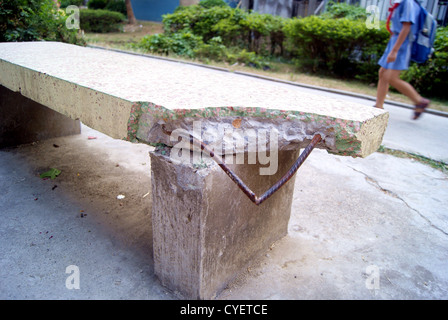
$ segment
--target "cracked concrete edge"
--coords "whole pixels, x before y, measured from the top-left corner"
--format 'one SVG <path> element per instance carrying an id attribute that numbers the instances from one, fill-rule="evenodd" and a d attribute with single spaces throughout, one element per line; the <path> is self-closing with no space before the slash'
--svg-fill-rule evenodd
<path id="1" fill-rule="evenodd" d="M 329 99 L 321 95 L 312 95 L 307 103 L 300 104 L 298 99 L 304 99 L 304 95 L 290 87 L 290 92 L 299 93 L 295 100 L 278 100 L 276 94 L 281 92 L 275 90 L 264 98 L 276 97 L 268 103 L 259 99 L 247 99 L 224 86 L 215 87 L 217 95 L 222 92 L 226 95 L 218 102 L 213 98 L 199 101 L 195 95 L 185 97 L 187 102 L 177 97 L 184 95 L 183 91 L 170 96 L 167 91 L 158 95 L 152 91 L 145 97 L 135 93 L 144 91 L 144 87 L 130 85 L 123 90 L 115 90 L 118 81 L 123 81 L 122 77 L 114 77 L 110 80 L 94 78 L 106 70 L 109 65 L 111 73 L 118 74 L 121 69 L 117 63 L 99 64 L 120 53 L 57 43 L 48 43 L 44 44 L 35 42 L 28 45 L 18 44 L 7 44 L 0 60 L 0 70 L 4 76 L 0 81 L 4 86 L 73 119 L 79 119 L 90 127 L 119 139 L 130 136 L 130 131 L 149 123 L 153 125 L 155 119 L 172 122 L 178 119 L 196 118 L 200 119 L 217 118 L 227 117 L 233 122 L 236 116 L 240 117 L 261 118 L 263 122 L 253 122 L 244 128 L 265 128 L 265 122 L 297 121 L 303 124 L 296 133 L 286 136 L 287 144 L 308 138 L 309 132 L 321 134 L 326 148 L 333 153 L 343 155 L 364 157 L 377 150 L 387 124 L 387 112 L 374 108 L 351 105 L 336 99 Z M 134 105 L 145 99 L 164 101 L 163 105 L 148 101 L 146 111 L 150 118 L 136 124 L 133 115 Z M 72 62 L 82 64 L 83 59 L 89 58 L 91 62 L 96 62 L 101 68 L 93 70 L 87 65 L 72 72 L 66 70 L 65 58 L 70 53 L 75 58 Z M 179 69 L 175 65 L 156 67 L 157 63 L 151 63 L 158 72 L 164 74 L 170 71 L 181 78 L 186 77 L 185 73 L 175 73 Z M 136 60 L 127 54 L 131 64 L 127 68 L 136 68 L 141 64 L 141 60 Z M 152 136 L 144 135 L 140 140 L 150 143 L 159 143 Z M 249 81 L 241 81 L 236 85 L 244 90 L 253 82 Z M 204 107 L 210 103 L 223 104 L 223 107 L 213 108 Z M 193 109 L 188 103 L 204 105 Z M 199 82 L 204 81 L 208 86 L 208 78 L 202 77 Z M 249 107 L 260 103 L 263 107 Z M 259 88 L 264 89 L 269 82 L 262 82 L 266 84 Z M 162 79 L 172 81 L 170 77 Z M 246 107 L 237 107 L 240 103 Z M 128 81 L 134 80 L 134 75 Z M 48 48 L 52 53 L 48 54 Z"/>
<path id="2" fill-rule="evenodd" d="M 150 144 L 157 144 L 161 143 L 168 146 L 173 146 L 173 140 L 177 144 L 177 140 L 173 139 L 162 130 L 161 124 L 167 124 L 169 132 L 180 128 L 186 134 L 199 130 L 198 139 L 202 140 L 200 136 L 203 129 L 212 132 L 209 143 L 215 146 L 217 154 L 221 154 L 220 147 L 222 141 L 227 141 L 225 128 L 234 130 L 233 121 L 239 120 L 237 128 L 244 137 L 251 141 L 256 141 L 257 130 L 272 130 L 278 127 L 284 127 L 285 122 L 295 122 L 301 125 L 295 126 L 294 130 L 288 130 L 287 134 L 283 130 L 279 133 L 276 145 L 279 151 L 305 147 L 313 137 L 314 133 L 319 133 L 323 140 L 317 147 L 342 156 L 365 157 L 378 150 L 384 135 L 389 117 L 387 112 L 376 114 L 371 118 L 360 121 L 352 120 L 347 120 L 321 114 L 287 110 L 271 110 L 263 108 L 250 108 L 230 107 L 191 109 L 187 112 L 167 109 L 162 106 L 147 102 L 138 102 L 133 105 L 128 127 L 128 141 L 138 141 Z M 258 151 L 266 151 L 271 148 L 263 145 L 257 144 Z M 194 123 L 195 119 L 205 123 L 196 129 Z M 250 121 L 240 120 L 250 117 Z M 249 144 L 244 144 L 246 152 Z"/>
<path id="3" fill-rule="evenodd" d="M 376 101 L 375 97 L 358 93 L 337 89 L 323 87 L 285 80 L 275 78 L 242 71 L 235 71 L 225 68 L 208 65 L 195 62 L 186 61 L 177 59 L 153 55 L 118 49 L 92 45 L 87 45 L 87 47 L 134 55 L 157 59 L 185 64 L 227 72 L 247 76 L 264 80 L 296 86 L 316 90 L 343 95 L 349 96 L 372 101 Z M 409 104 L 390 100 L 386 100 L 385 103 L 391 105 L 409 109 L 414 109 L 414 106 Z M 445 112 L 429 108 L 424 111 L 429 114 L 448 118 L 448 112 Z"/>

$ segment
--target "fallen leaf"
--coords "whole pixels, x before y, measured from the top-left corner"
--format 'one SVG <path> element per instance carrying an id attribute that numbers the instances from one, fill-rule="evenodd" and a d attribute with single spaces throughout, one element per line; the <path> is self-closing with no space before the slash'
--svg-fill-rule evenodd
<path id="1" fill-rule="evenodd" d="M 40 173 L 40 178 L 48 178 L 55 179 L 61 172 L 60 170 L 53 168 L 50 169 L 50 170 L 41 174 Z"/>

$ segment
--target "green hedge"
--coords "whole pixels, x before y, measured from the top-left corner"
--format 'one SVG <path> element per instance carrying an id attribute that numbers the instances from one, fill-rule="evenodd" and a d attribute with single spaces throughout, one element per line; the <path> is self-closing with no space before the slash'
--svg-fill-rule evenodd
<path id="1" fill-rule="evenodd" d="M 238 62 L 244 64 L 257 68 L 261 68 L 265 69 L 270 68 L 270 62 L 266 59 L 254 52 L 249 52 L 244 49 L 230 48 L 226 47 L 219 36 L 210 39 L 208 43 L 205 43 L 200 36 L 195 35 L 188 31 L 184 30 L 170 35 L 164 34 L 157 34 L 144 36 L 137 47 L 153 53 L 162 54 L 172 54 L 194 58 L 198 58 L 205 62 L 211 60 L 216 61 L 227 62 L 231 64 Z"/>
<path id="2" fill-rule="evenodd" d="M 334 3 L 330 2 L 325 13 L 319 16 L 311 16 L 300 19 L 289 19 L 284 27 L 285 37 L 285 44 L 297 66 L 302 69 L 318 73 L 327 73 L 346 78 L 354 78 L 367 82 L 377 82 L 378 68 L 377 62 L 383 53 L 389 38 L 389 34 L 382 23 L 379 29 L 374 28 L 370 29 L 366 27 L 367 12 L 363 8 L 340 3 Z"/>
<path id="3" fill-rule="evenodd" d="M 284 27 L 287 49 L 291 54 L 299 68 L 316 72 L 324 72 L 347 78 L 356 78 L 367 81 L 376 80 L 378 68 L 377 61 L 382 54 L 389 38 L 389 34 L 384 28 L 376 29 L 367 29 L 364 21 L 345 18 L 334 19 L 317 16 L 311 16 L 301 19 L 290 19 Z"/>
<path id="4" fill-rule="evenodd" d="M 163 16 L 164 31 L 168 34 L 172 34 L 186 30 L 192 32 L 196 35 L 201 36 L 204 42 L 207 43 L 213 38 L 220 37 L 224 45 L 229 46 L 237 46 L 245 49 L 248 51 L 267 56 L 272 55 L 279 55 L 283 54 L 283 41 L 284 39 L 283 26 L 285 19 L 278 16 L 274 16 L 266 14 L 260 14 L 255 12 L 249 13 L 243 10 L 237 9 L 233 9 L 228 6 L 216 6 L 209 8 L 205 8 L 199 5 L 177 8 L 174 13 Z"/>
<path id="5" fill-rule="evenodd" d="M 170 34 L 184 30 L 188 30 L 199 36 L 203 37 L 204 40 L 207 41 L 216 36 L 218 36 L 218 32 L 213 27 L 222 20 L 227 19 L 234 13 L 232 8 L 228 7 L 212 7 L 208 9 L 198 5 L 192 5 L 194 6 L 178 7 L 173 14 L 164 15 L 163 18 L 164 32 Z"/>
<path id="6" fill-rule="evenodd" d="M 85 41 L 79 36 L 76 29 L 66 29 L 66 22 L 67 17 L 62 9 L 58 11 L 52 0 L 2 0 L 0 3 L 0 42 L 11 41 L 37 41 L 41 40 L 54 41 L 59 41 L 76 44 L 85 45 Z"/>
<path id="7" fill-rule="evenodd" d="M 86 32 L 100 33 L 115 32 L 122 31 L 122 23 L 126 21 L 126 17 L 122 14 L 118 12 L 111 11 L 98 9 L 97 10 L 87 9 L 81 9 L 80 12 L 80 28 Z"/>
<path id="8" fill-rule="evenodd" d="M 89 0 L 87 4 L 88 9 L 102 9 L 112 11 L 119 12 L 125 15 L 127 14 L 127 8 L 126 10 L 125 0 Z M 74 0 L 62 0 L 65 1 L 72 1 Z M 76 0 L 74 1 L 79 1 L 80 0 Z"/>
<path id="9" fill-rule="evenodd" d="M 203 44 L 202 38 L 199 36 L 197 36 L 190 32 L 185 31 L 181 32 L 175 33 L 169 36 L 164 34 L 160 34 L 150 35 L 143 37 L 140 43 L 140 47 L 154 53 L 163 54 L 167 55 L 171 53 L 191 57 L 195 56 L 194 50 L 199 47 Z"/>
<path id="10" fill-rule="evenodd" d="M 201 0 L 199 3 L 199 5 L 205 8 L 218 7 L 225 7 L 229 5 L 223 0 Z"/>
<path id="11" fill-rule="evenodd" d="M 326 12 L 322 14 L 323 17 L 336 19 L 341 18 L 347 18 L 353 20 L 360 20 L 365 21 L 368 17 L 366 10 L 362 7 L 355 6 L 344 3 L 340 3 L 334 2 L 329 1 L 326 8 Z"/>
<path id="12" fill-rule="evenodd" d="M 89 0 L 87 3 L 88 10 L 89 9 L 105 9 L 106 6 L 108 2 L 108 0 Z"/>
<path id="13" fill-rule="evenodd" d="M 126 16 L 127 15 L 127 11 L 125 1 L 123 0 L 109 0 L 109 1 L 104 9 L 107 10 L 112 11 L 119 12 Z"/>
<path id="14" fill-rule="evenodd" d="M 67 7 L 71 5 L 77 6 L 79 7 L 83 5 L 83 0 L 61 0 L 60 3 L 60 7 L 61 9 L 65 9 Z"/>

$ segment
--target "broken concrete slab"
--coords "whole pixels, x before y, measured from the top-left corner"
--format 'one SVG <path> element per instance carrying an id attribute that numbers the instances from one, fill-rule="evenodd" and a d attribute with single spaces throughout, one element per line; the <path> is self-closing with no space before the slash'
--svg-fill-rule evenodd
<path id="1" fill-rule="evenodd" d="M 317 146 L 331 153 L 347 156 L 365 157 L 377 150 L 381 143 L 388 120 L 388 113 L 378 112 L 372 108 L 342 105 L 336 106 L 330 103 L 322 101 L 322 105 L 327 104 L 326 108 L 320 106 L 313 111 L 305 112 L 301 107 L 279 109 L 275 108 L 269 109 L 261 107 L 225 107 L 171 110 L 149 103 L 135 103 L 130 122 L 129 138 L 151 143 L 161 143 L 172 146 L 169 136 L 163 133 L 162 124 L 166 125 L 167 130 L 181 129 L 187 132 L 194 133 L 194 122 L 200 122 L 201 131 L 209 137 L 209 144 L 218 144 L 226 139 L 226 131 L 239 129 L 241 135 L 248 140 L 255 139 L 260 130 L 271 132 L 275 130 L 278 134 L 278 150 L 291 150 L 305 147 L 315 134 L 320 134 L 324 141 Z M 218 153 L 222 154 L 218 147 Z"/>
<path id="2" fill-rule="evenodd" d="M 150 59 L 144 57 L 53 42 L 29 42 L 25 43 L 0 43 L 0 84 L 73 119 L 79 119 L 87 125 L 114 138 L 138 139 L 143 142 L 171 144 L 160 131 L 159 123 L 167 123 L 171 129 L 179 128 L 190 129 L 193 120 L 203 121 L 204 128 L 216 131 L 218 124 L 241 121 L 241 129 L 246 130 L 275 126 L 279 131 L 279 149 L 293 149 L 309 139 L 311 135 L 318 132 L 323 136 L 325 142 L 317 146 L 338 154 L 364 157 L 377 150 L 384 134 L 388 119 L 388 112 L 336 99 L 330 99 L 320 96 L 302 93 L 286 85 L 253 79 L 249 82 L 244 76 L 208 69 L 196 69 L 192 76 L 192 67 L 186 64 Z M 218 129 L 216 140 L 222 138 Z"/>

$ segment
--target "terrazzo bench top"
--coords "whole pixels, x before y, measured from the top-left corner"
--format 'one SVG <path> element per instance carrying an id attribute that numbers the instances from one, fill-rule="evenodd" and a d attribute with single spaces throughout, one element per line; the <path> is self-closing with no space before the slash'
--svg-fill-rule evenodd
<path id="1" fill-rule="evenodd" d="M 171 145 L 170 139 L 160 130 L 163 123 L 170 130 L 181 128 L 191 130 L 194 122 L 199 120 L 203 130 L 215 129 L 227 126 L 243 130 L 277 129 L 279 150 L 302 147 L 318 132 L 324 140 L 317 146 L 335 154 L 364 157 L 377 150 L 383 138 L 389 115 L 383 110 L 322 96 L 302 92 L 293 86 L 175 62 L 141 56 L 54 42 L 25 42 L 21 43 L 0 43 L 0 84 L 50 108 L 74 119 L 79 119 L 88 126 L 114 138 Z M 215 130 L 219 138 L 222 130 Z"/>

